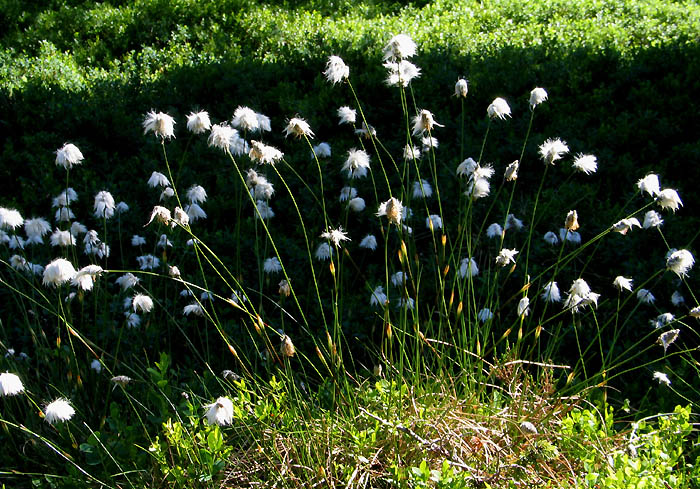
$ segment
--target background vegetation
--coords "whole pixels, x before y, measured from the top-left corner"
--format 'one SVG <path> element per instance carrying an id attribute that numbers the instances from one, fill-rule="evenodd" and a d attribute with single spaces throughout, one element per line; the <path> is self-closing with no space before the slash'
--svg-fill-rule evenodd
<path id="1" fill-rule="evenodd" d="M 421 76 L 411 84 L 421 103 L 443 122 L 437 164 L 439 177 L 449 180 L 462 157 L 477 157 L 486 127 L 485 107 L 498 95 L 508 99 L 516 117 L 493 133 L 484 151 L 489 159 L 502 165 L 518 158 L 527 124 L 527 95 L 534 86 L 546 87 L 552 103 L 541 106 L 526 152 L 533 156 L 542 140 L 561 136 L 574 151 L 597 154 L 600 172 L 584 182 L 572 178 L 568 167 L 548 181 L 542 200 L 558 203 L 556 208 L 578 208 L 584 240 L 618 219 L 625 209 L 621 199 L 647 171 L 659 172 L 665 186 L 677 188 L 687 206 L 665 222 L 664 233 L 676 243 L 693 250 L 700 218 L 692 209 L 700 174 L 700 8 L 696 2 L 628 1 L 452 1 L 416 2 L 298 1 L 278 2 L 163 0 L 30 2 L 1 0 L 0 15 L 0 97 L 0 204 L 21 209 L 24 215 L 44 215 L 51 199 L 65 187 L 64 175 L 53 163 L 55 149 L 70 140 L 86 155 L 85 165 L 71 175 L 71 186 L 84 196 L 106 188 L 133 208 L 124 218 L 124 226 L 141 227 L 156 198 L 144 183 L 153 170 L 163 171 L 158 141 L 142 135 L 141 120 L 148 109 L 167 112 L 178 120 L 177 139 L 168 144 L 173 155 L 187 153 L 179 179 L 204 186 L 209 194 L 207 221 L 198 225 L 198 235 L 231 264 L 237 256 L 250 257 L 257 242 L 251 222 L 234 242 L 230 205 L 236 180 L 202 141 L 190 141 L 184 131 L 185 115 L 194 109 L 207 110 L 215 122 L 229 120 L 238 105 L 249 106 L 273 119 L 270 143 L 283 147 L 282 122 L 297 114 L 309 121 L 318 138 L 347 148 L 356 143 L 348 131 L 338 127 L 333 107 L 352 103 L 348 90 L 330 86 L 322 74 L 328 55 L 339 54 L 350 67 L 353 83 L 379 136 L 402 133 L 398 92 L 382 86 L 381 48 L 392 35 L 406 32 L 418 43 Z M 124 460 L 157 460 L 169 484 L 186 484 L 193 476 L 174 472 L 192 467 L 192 452 L 208 474 L 220 472 L 217 462 L 230 457 L 215 428 L 200 425 L 197 405 L 185 399 L 177 406 L 183 431 L 201 435 L 179 438 L 177 426 L 164 427 L 149 454 L 136 446 L 137 418 L 111 405 L 93 408 L 102 412 L 103 432 L 79 446 L 83 459 L 117 472 Z M 395 425 L 421 415 L 414 402 L 422 394 L 442 411 L 472 409 L 445 401 L 450 395 L 431 386 L 420 394 L 383 381 L 364 391 L 356 404 L 387 415 L 364 426 L 352 417 L 338 437 L 353 439 L 357 459 L 337 462 L 350 472 L 366 458 L 366 467 L 377 469 L 367 437 L 388 440 L 386 450 L 416 462 L 413 472 L 394 467 L 396 481 L 408 477 L 416 487 L 438 477 L 419 464 L 423 451 L 407 456 Z M 164 386 L 166 400 L 176 396 L 178 390 L 213 393 L 211 374 L 227 367 L 222 351 L 206 351 L 210 373 L 194 374 L 192 350 L 204 350 L 204 344 L 185 346 L 151 327 L 141 340 L 123 346 L 134 354 L 151 345 L 140 369 L 151 368 L 144 383 Z M 533 445 L 511 426 L 509 435 L 523 451 L 514 450 L 508 461 L 521 466 L 533 461 L 585 460 L 584 453 L 595 454 L 579 469 L 594 474 L 606 463 L 602 438 L 622 447 L 607 410 L 602 420 L 582 410 L 561 421 L 558 400 L 551 399 L 551 410 L 541 409 L 543 423 L 566 425 L 570 440 L 586 434 L 581 445 L 560 446 L 556 455 L 547 445 Z M 276 430 L 287 429 L 286 446 L 303 445 L 304 433 L 291 435 L 300 407 L 287 397 L 305 396 L 295 389 L 280 396 L 277 380 L 267 378 L 262 394 L 238 385 L 239 420 L 249 427 L 239 437 L 251 451 L 240 471 L 254 473 L 254 438 L 263 446 L 279 444 Z M 672 411 L 676 403 L 697 403 L 697 370 L 675 364 L 690 386 L 678 396 L 650 388 L 649 376 L 634 373 L 617 380 L 626 389 L 608 399 L 621 408 L 630 397 L 637 416 Z M 662 249 L 662 238 L 646 235 L 632 243 L 621 239 L 597 252 L 595 263 L 584 265 L 590 277 L 606 277 L 612 267 L 627 276 L 644 275 L 649 250 Z M 377 339 L 364 303 L 348 304 L 344 325 L 357 361 L 353 374 L 371 364 L 366 348 Z M 680 411 L 662 429 L 684 435 L 666 448 L 650 435 L 642 469 L 619 453 L 612 466 L 621 473 L 657 468 L 653 454 L 680 451 L 690 435 L 687 413 Z M 459 77 L 468 78 L 470 91 L 464 103 L 466 146 L 460 149 L 460 102 L 445 103 Z M 315 164 L 300 151 L 288 160 L 302 176 L 315 179 Z M 648 317 L 639 313 L 640 331 L 630 333 L 617 344 L 622 351 L 645 337 Z M 518 408 L 549 403 L 550 393 L 540 384 Z M 289 224 L 290 239 L 280 238 L 290 257 L 303 254 L 292 238 L 297 229 Z M 172 406 L 162 404 L 147 423 L 165 424 Z M 342 182 L 328 182 L 329 209 L 334 210 Z M 675 284 L 663 282 L 659 313 L 668 305 Z M 370 275 L 380 273 L 384 263 L 370 260 L 359 265 Z M 92 203 L 88 197 L 76 203 L 75 214 L 89 215 Z M 524 172 L 518 185 L 536 188 L 539 179 Z M 560 360 L 574 350 L 573 337 L 563 339 Z M 386 137 L 389 152 L 400 154 L 404 142 Z M 560 222 L 561 215 L 543 208 L 542 222 Z M 513 213 L 523 215 L 530 202 L 515 199 Z M 180 462 L 173 462 L 173 448 L 189 444 Z M 291 222 L 292 209 L 278 209 L 278 221 Z M 474 417 L 493 415 L 497 402 L 475 413 Z M 334 389 L 320 385 L 320 404 Z M 302 195 L 302 182 L 294 182 L 291 190 Z M 328 466 L 336 461 L 329 441 Z M 20 327 L 4 316 L 9 331 Z M 143 398 L 154 395 L 153 389 L 143 387 Z M 524 381 L 519 373 L 503 383 Z M 444 433 L 463 433 L 451 425 Z M 459 189 L 453 181 L 444 193 Z M 604 483 L 591 475 L 590 485 Z M 610 284 L 605 296 L 617 294 Z M 315 430 L 324 433 L 323 418 Z M 100 441 L 112 443 L 102 451 Z"/>

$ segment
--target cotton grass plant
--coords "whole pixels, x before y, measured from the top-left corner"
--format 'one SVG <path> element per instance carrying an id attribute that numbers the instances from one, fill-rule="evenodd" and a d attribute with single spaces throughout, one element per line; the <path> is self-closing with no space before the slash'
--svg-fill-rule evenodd
<path id="1" fill-rule="evenodd" d="M 19 210 L 1 207 L 2 281 L 7 305 L 0 343 L 6 351 L 0 382 L 3 432 L 14 455 L 30 444 L 27 463 L 16 462 L 18 473 L 29 473 L 48 452 L 58 477 L 112 487 L 148 484 L 214 486 L 221 480 L 232 486 L 261 482 L 300 488 L 311 483 L 365 487 L 408 484 L 424 465 L 470 483 L 496 483 L 511 479 L 534 483 L 541 475 L 522 466 L 519 454 L 554 443 L 557 425 L 576 403 L 598 396 L 605 416 L 608 389 L 620 390 L 631 375 L 643 376 L 654 389 L 669 390 L 697 406 L 698 383 L 674 375 L 674 368 L 695 373 L 697 300 L 688 281 L 693 272 L 692 243 L 670 243 L 663 231 L 663 220 L 680 219 L 681 197 L 656 175 L 640 175 L 615 221 L 597 229 L 585 220 L 585 200 L 568 209 L 546 191 L 554 173 L 566 172 L 553 181 L 595 178 L 598 167 L 609 163 L 552 135 L 541 141 L 531 141 L 539 110 L 556 110 L 556 98 L 537 86 L 525 98 L 529 113 L 518 113 L 504 97 L 496 97 L 483 113 L 484 138 L 468 151 L 464 136 L 466 80 L 459 79 L 444 101 L 462 105 L 459 125 L 424 107 L 413 87 L 422 70 L 412 62 L 419 48 L 403 33 L 390 40 L 383 51 L 386 90 L 400 103 L 395 112 L 397 134 L 381 135 L 353 85 L 353 70 L 338 56 L 330 56 L 322 74 L 337 92 L 339 144 L 316 141 L 326 137 L 299 113 L 279 122 L 240 105 L 229 120 L 216 121 L 205 111 L 192 112 L 184 122 L 152 109 L 142 120 L 144 135 L 159 145 L 157 168 L 142 169 L 141 184 L 152 198 L 148 215 L 137 216 L 97 181 L 92 215 L 76 216 L 71 206 L 89 196 L 70 187 L 70 174 L 90 162 L 73 143 L 55 152 L 63 187 L 53 202 L 55 218 L 24 219 Z M 208 244 L 208 190 L 182 172 L 191 145 L 209 145 L 212 162 L 226 175 L 228 248 Z M 666 248 L 649 250 L 649 269 L 621 267 L 604 277 L 595 266 L 596 252 L 644 233 L 658 235 Z M 489 142 L 517 118 L 528 121 L 517 156 L 497 154 Z M 555 485 L 585 470 L 564 452 L 556 455 L 571 466 L 567 474 L 549 475 Z M 440 153 L 441 136 L 459 138 L 460 156 Z M 172 149 L 176 138 L 188 139 L 181 155 Z"/>

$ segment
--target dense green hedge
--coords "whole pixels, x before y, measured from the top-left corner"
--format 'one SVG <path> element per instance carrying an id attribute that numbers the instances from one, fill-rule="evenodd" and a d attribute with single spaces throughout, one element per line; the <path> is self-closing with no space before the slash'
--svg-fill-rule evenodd
<path id="1" fill-rule="evenodd" d="M 371 115 L 379 120 L 391 91 L 382 89 L 381 46 L 393 33 L 406 32 L 418 42 L 423 76 L 413 84 L 419 102 L 442 118 L 456 120 L 458 105 L 445 106 L 444 101 L 458 75 L 470 79 L 469 114 L 471 139 L 479 139 L 484 126 L 484 109 L 495 95 L 506 96 L 518 114 L 526 110 L 525 96 L 534 85 L 547 87 L 552 102 L 532 141 L 555 135 L 571 141 L 583 141 L 600 156 L 602 174 L 630 182 L 651 167 L 682 188 L 683 181 L 698 176 L 697 165 L 683 165 L 698 159 L 700 58 L 697 37 L 700 9 L 694 2 L 568 1 L 538 1 L 525 6 L 517 1 L 482 2 L 439 1 L 423 6 L 400 7 L 391 2 L 291 1 L 280 7 L 273 3 L 224 0 L 214 2 L 145 0 L 103 2 L 65 1 L 46 4 L 5 0 L 0 20 L 8 28 L 0 39 L 0 138 L 3 164 L 0 190 L 5 199 L 17 199 L 36 186 L 51 188 L 51 152 L 68 139 L 86 148 L 93 170 L 110 174 L 100 163 L 136 159 L 143 145 L 138 123 L 145 110 L 156 108 L 183 115 L 196 105 L 225 121 L 237 105 L 249 105 L 271 116 L 280 130 L 283 119 L 297 113 L 309 119 L 321 137 L 333 137 L 334 117 L 319 110 L 340 93 L 325 84 L 320 74 L 329 53 L 344 56 Z M 511 125 L 514 134 L 522 134 L 519 124 Z M 350 102 L 347 92 L 338 103 Z"/>

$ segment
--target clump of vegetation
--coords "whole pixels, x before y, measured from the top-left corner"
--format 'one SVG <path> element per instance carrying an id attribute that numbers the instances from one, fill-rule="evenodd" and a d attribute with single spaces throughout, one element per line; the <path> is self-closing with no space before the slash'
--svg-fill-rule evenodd
<path id="1" fill-rule="evenodd" d="M 458 487 L 570 487 L 633 487 L 642 480 L 681 488 L 698 478 L 689 407 L 643 419 L 629 408 L 658 409 L 657 396 L 669 402 L 698 405 L 697 324 L 700 308 L 693 292 L 694 241 L 668 231 L 689 203 L 658 174 L 640 171 L 629 188 L 616 187 L 617 202 L 602 217 L 589 210 L 598 169 L 612 164 L 588 148 L 583 135 L 570 139 L 537 131 L 542 110 L 556 110 L 557 97 L 541 87 L 530 88 L 518 103 L 509 95 L 496 97 L 474 118 L 466 107 L 476 88 L 463 78 L 437 97 L 458 109 L 433 113 L 415 85 L 431 66 L 420 66 L 420 48 L 406 33 L 391 37 L 377 57 L 388 105 L 367 104 L 354 78 L 370 77 L 334 54 L 327 59 L 317 108 L 276 118 L 241 104 L 222 120 L 198 107 L 182 117 L 158 109 L 144 110 L 141 121 L 143 163 L 116 183 L 83 178 L 92 163 L 91 149 L 71 139 L 51 155 L 59 193 L 29 205 L 36 218 L 7 204 L 0 208 L 0 281 L 7 314 L 0 324 L 0 344 L 6 352 L 0 382 L 5 472 L 14 482 L 65 488 L 80 483 L 104 487 L 251 487 L 255 486 Z M 646 396 L 623 403 L 633 382 L 647 386 Z M 477 143 L 469 139 L 468 120 L 484 131 Z M 146 201 L 121 200 L 139 185 Z M 214 166 L 214 179 L 202 182 L 198 168 Z M 442 133 L 454 138 L 445 153 Z M 633 251 L 634 262 L 618 260 Z"/>

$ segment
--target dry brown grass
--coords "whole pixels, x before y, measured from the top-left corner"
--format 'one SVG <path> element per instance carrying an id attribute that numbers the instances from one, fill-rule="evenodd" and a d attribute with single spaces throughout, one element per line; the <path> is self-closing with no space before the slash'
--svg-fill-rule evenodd
<path id="1" fill-rule="evenodd" d="M 229 488 L 292 487 L 365 488 L 398 487 L 395 478 L 396 467 L 415 467 L 425 460 L 431 468 L 440 469 L 445 459 L 473 487 L 571 487 L 583 468 L 580 461 L 568 453 L 561 438 L 560 421 L 582 400 L 562 397 L 555 392 L 553 370 L 557 367 L 518 361 L 511 361 L 491 366 L 487 384 L 482 385 L 481 403 L 475 397 L 465 398 L 457 395 L 455 379 L 433 381 L 433 392 L 409 392 L 388 401 L 360 394 L 372 388 L 369 383 L 357 388 L 360 398 L 357 412 L 353 415 L 326 412 L 321 416 L 301 421 L 294 427 L 266 429 L 250 447 L 236 454 L 232 460 L 222 487 Z M 539 369 L 538 380 L 530 373 Z"/>

